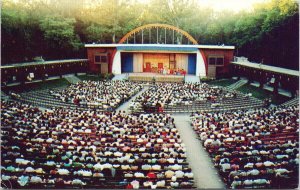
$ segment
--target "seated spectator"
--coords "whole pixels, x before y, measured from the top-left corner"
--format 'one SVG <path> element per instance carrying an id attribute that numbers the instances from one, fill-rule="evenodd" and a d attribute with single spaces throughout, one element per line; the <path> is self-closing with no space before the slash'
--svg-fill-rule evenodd
<path id="1" fill-rule="evenodd" d="M 134 100 L 132 106 L 144 108 L 145 112 L 148 110 L 152 112 L 155 111 L 159 112 L 163 112 L 165 107 L 173 107 L 181 105 L 185 105 L 187 106 L 191 105 L 196 101 L 202 101 L 206 100 L 211 101 L 216 101 L 216 99 L 228 99 L 233 98 L 235 93 L 223 91 L 220 87 L 212 87 L 205 83 L 183 83 L 185 84 L 177 83 L 164 83 L 160 84 L 156 84 L 148 89 Z M 154 107 L 156 110 L 149 109 Z"/>
<path id="2" fill-rule="evenodd" d="M 119 106 L 123 102 L 141 90 L 141 85 L 137 83 L 130 82 L 124 81 L 81 81 L 76 84 L 72 84 L 67 88 L 63 90 L 55 92 L 56 91 L 49 91 L 53 96 L 60 99 L 65 102 L 70 101 L 77 105 L 83 105 L 89 107 L 93 107 L 102 108 L 106 110 L 111 110 Z"/>
<path id="3" fill-rule="evenodd" d="M 202 141 L 204 146 L 209 153 L 214 156 L 215 165 L 219 168 L 221 175 L 229 175 L 225 178 L 228 179 L 227 183 L 233 188 L 282 188 L 279 183 L 280 179 L 284 179 L 284 187 L 293 187 L 297 182 L 293 181 L 294 179 L 290 178 L 290 174 L 298 175 L 298 170 L 294 169 L 296 165 L 294 162 L 289 163 L 288 160 L 295 160 L 300 150 L 291 148 L 298 143 L 291 142 L 299 138 L 299 122 L 298 117 L 299 111 L 298 107 L 285 107 L 263 108 L 253 110 L 212 113 L 196 112 L 191 115 L 193 128 L 197 133 Z"/>
<path id="4" fill-rule="evenodd" d="M 93 110 L 70 110 L 66 108 L 59 108 L 52 110 L 41 111 L 28 105 L 15 102 L 1 102 L 1 120 L 4 127 L 2 150 L 3 163 L 2 163 L 4 179 L 14 178 L 14 173 L 20 172 L 26 176 L 18 178 L 12 183 L 13 187 L 23 186 L 25 188 L 32 184 L 36 186 L 46 188 L 52 183 L 58 188 L 64 188 L 68 185 L 74 186 L 93 187 L 97 185 L 103 187 L 110 186 L 112 181 L 116 182 L 114 188 L 121 184 L 125 188 L 138 188 L 142 187 L 151 188 L 162 188 L 179 187 L 182 180 L 188 184 L 193 182 L 191 170 L 184 164 L 186 160 L 185 147 L 170 115 L 166 114 L 148 114 L 132 115 L 121 112 L 101 112 Z M 172 184 L 166 178 L 173 179 Z M 184 178 L 185 174 L 191 178 Z"/>

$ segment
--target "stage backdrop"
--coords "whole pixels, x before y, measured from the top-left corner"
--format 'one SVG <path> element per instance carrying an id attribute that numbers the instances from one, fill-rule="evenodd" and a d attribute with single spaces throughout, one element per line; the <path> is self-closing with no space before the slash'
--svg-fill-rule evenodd
<path id="1" fill-rule="evenodd" d="M 151 68 L 158 68 L 160 63 L 161 64 L 163 64 L 161 65 L 165 68 L 169 68 L 169 54 L 157 53 L 154 54 L 150 53 L 145 53 L 144 56 L 144 68 L 146 68 L 146 63 L 151 63 Z"/>
<path id="2" fill-rule="evenodd" d="M 176 68 L 183 69 L 186 71 L 188 70 L 188 54 L 176 54 L 175 58 L 176 62 Z"/>
<path id="3" fill-rule="evenodd" d="M 133 56 L 133 72 L 143 72 L 143 53 L 134 53 Z"/>
<path id="4" fill-rule="evenodd" d="M 169 69 L 170 67 L 170 54 L 166 53 L 132 53 L 122 52 L 121 55 L 121 69 L 122 73 L 130 73 L 135 72 L 133 73 L 148 72 L 157 72 L 159 68 L 164 68 Z M 185 70 L 189 74 L 196 74 L 196 62 L 197 58 L 196 54 L 186 54 L 176 53 L 175 56 L 176 68 Z"/>

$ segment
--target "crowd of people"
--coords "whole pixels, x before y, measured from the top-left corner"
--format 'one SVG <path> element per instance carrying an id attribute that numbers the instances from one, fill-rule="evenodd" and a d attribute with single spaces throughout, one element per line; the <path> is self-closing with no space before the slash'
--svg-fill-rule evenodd
<path id="1" fill-rule="evenodd" d="M 185 147 L 174 124 L 174 119 L 168 114 L 153 114 L 129 115 L 124 112 L 110 112 L 70 110 L 62 108 L 42 111 L 38 109 L 22 103 L 1 101 L 2 142 L 1 147 L 1 178 L 3 183 L 9 182 L 13 188 L 45 188 L 49 187 L 62 188 L 79 186 L 85 188 L 126 188 L 130 189 L 147 188 L 191 188 L 193 184 L 193 174 L 186 161 Z"/>
<path id="2" fill-rule="evenodd" d="M 186 70 L 177 68 L 177 69 L 160 68 L 159 68 L 158 71 L 158 73 L 164 74 L 164 75 L 168 74 L 175 75 L 184 75 L 184 77 L 187 73 Z"/>
<path id="3" fill-rule="evenodd" d="M 83 81 L 71 85 L 67 88 L 60 91 L 49 91 L 52 95 L 66 102 L 72 102 L 79 105 L 94 106 L 107 111 L 99 111 L 100 109 L 85 110 L 61 108 L 41 110 L 26 104 L 12 101 L 1 101 L 1 123 L 2 127 L 1 160 L 1 179 L 5 184 L 9 184 L 14 188 L 72 188 L 76 187 L 87 188 L 123 188 L 134 189 L 189 188 L 193 188 L 193 174 L 186 160 L 186 150 L 174 123 L 174 119 L 168 114 L 144 114 L 134 115 L 128 114 L 123 111 L 112 111 L 135 94 L 142 90 L 143 84 L 125 81 Z M 299 150 L 299 107 L 279 107 L 221 112 L 197 112 L 191 114 L 192 126 L 212 158 L 222 177 L 230 188 L 293 188 L 298 184 Z M 208 101 L 212 103 L 229 98 L 235 98 L 237 93 L 226 91 L 219 87 L 212 87 L 205 83 L 162 83 L 151 86 L 135 99 L 132 105 L 146 108 L 156 107 L 159 112 L 163 112 L 162 108 L 183 105 L 189 106 L 198 101 Z"/>
<path id="4" fill-rule="evenodd" d="M 192 125 L 206 149 L 210 154 L 221 175 L 231 188 L 294 188 L 298 187 L 299 147 L 299 107 L 276 107 L 272 108 L 263 108 L 254 110 L 242 111 L 211 113 L 199 112 L 191 114 Z"/>
<path id="5" fill-rule="evenodd" d="M 137 83 L 126 81 L 82 81 L 71 85 L 67 88 L 62 90 L 56 91 L 51 90 L 49 93 L 65 102 L 73 102 L 74 104 L 86 106 L 99 108 L 105 110 L 112 110 L 119 106 L 122 103 L 141 90 L 142 86 Z"/>
<path id="6" fill-rule="evenodd" d="M 218 99 L 234 98 L 237 94 L 234 92 L 228 92 L 219 87 L 212 87 L 205 83 L 158 83 L 151 87 L 140 95 L 133 101 L 140 104 L 134 106 L 149 107 L 156 107 L 158 106 L 163 108 L 166 107 L 173 107 L 179 105 L 192 105 L 196 101 L 206 101 L 206 100 L 214 102 Z"/>

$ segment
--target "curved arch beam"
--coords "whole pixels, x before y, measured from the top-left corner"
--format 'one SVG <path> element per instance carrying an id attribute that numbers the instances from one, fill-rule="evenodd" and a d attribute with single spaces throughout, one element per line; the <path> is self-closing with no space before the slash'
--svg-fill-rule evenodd
<path id="1" fill-rule="evenodd" d="M 195 45 L 197 45 L 198 44 L 196 40 L 189 34 L 185 31 L 174 26 L 166 24 L 149 24 L 141 26 L 129 32 L 124 36 L 122 38 L 118 43 L 121 44 L 125 42 L 129 37 L 138 32 L 144 29 L 159 28 L 163 28 L 171 30 L 174 30 L 182 34 L 183 35 Z"/>

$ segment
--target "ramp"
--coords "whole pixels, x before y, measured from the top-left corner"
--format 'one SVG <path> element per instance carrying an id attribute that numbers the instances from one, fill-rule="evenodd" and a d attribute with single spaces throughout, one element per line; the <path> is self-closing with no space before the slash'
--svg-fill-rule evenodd
<path id="1" fill-rule="evenodd" d="M 123 80 L 128 79 L 128 75 L 130 74 L 124 73 L 122 74 L 116 74 L 113 78 L 112 80 L 114 81 L 117 80 Z"/>
<path id="2" fill-rule="evenodd" d="M 7 94 L 2 91 L 1 92 L 1 100 L 7 100 L 11 98 L 7 95 Z"/>
<path id="3" fill-rule="evenodd" d="M 285 90 L 281 88 L 278 88 L 278 94 L 288 97 L 292 97 L 292 93 L 289 91 Z"/>
<path id="4" fill-rule="evenodd" d="M 81 81 L 79 78 L 73 75 L 67 75 L 69 76 L 64 76 L 65 79 L 72 84 L 75 84 Z"/>
<path id="5" fill-rule="evenodd" d="M 235 90 L 247 83 L 248 81 L 244 79 L 242 79 L 236 82 L 237 83 L 232 84 L 227 87 L 228 90 Z"/>
<path id="6" fill-rule="evenodd" d="M 188 83 L 199 83 L 200 81 L 200 80 L 199 76 L 191 75 L 186 75 L 185 78 L 185 82 Z"/>

